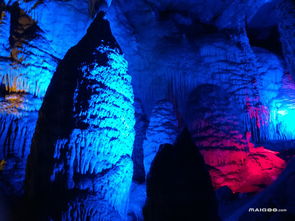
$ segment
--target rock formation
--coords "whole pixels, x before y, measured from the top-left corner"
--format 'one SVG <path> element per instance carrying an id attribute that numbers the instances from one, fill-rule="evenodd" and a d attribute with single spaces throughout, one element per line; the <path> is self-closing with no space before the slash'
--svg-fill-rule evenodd
<path id="1" fill-rule="evenodd" d="M 205 161 L 210 167 L 210 173 L 215 189 L 224 186 L 228 186 L 235 192 L 255 192 L 272 183 L 283 169 L 285 165 L 284 161 L 277 156 L 278 152 L 271 151 L 262 147 L 256 147 L 251 141 L 251 132 L 247 132 L 243 135 L 243 129 L 242 125 L 238 123 L 243 115 L 236 108 L 240 106 L 231 103 L 230 96 L 222 89 L 214 85 L 205 84 L 200 86 L 192 93 L 188 103 L 188 120 L 193 136 L 195 144 L 199 147 Z M 247 175 L 247 179 L 243 178 Z"/>
<path id="2" fill-rule="evenodd" d="M 29 95 L 11 94 L 6 96 L 2 101 L 1 99 L 0 116 L 0 151 L 0 159 L 6 162 L 5 163 L 0 174 L 0 178 L 1 182 L 0 187 L 2 193 L 8 195 L 13 195 L 20 196 L 23 192 L 23 185 L 25 177 L 26 160 L 30 151 L 31 141 L 35 128 L 34 122 L 36 122 L 38 117 L 38 111 L 41 105 L 41 100 Z"/>
<path id="3" fill-rule="evenodd" d="M 200 153 L 190 137 L 190 133 L 186 130 L 181 133 L 174 145 L 166 144 L 161 146 L 152 164 L 150 172 L 147 179 L 147 200 L 144 209 L 144 217 L 146 221 L 152 221 L 185 220 L 197 220 L 201 219 L 205 221 L 210 221 L 219 220 L 217 213 L 217 209 L 215 197 L 207 169 Z"/>
<path id="4" fill-rule="evenodd" d="M 134 125 L 133 92 L 130 84 L 131 78 L 127 72 L 127 64 L 110 30 L 108 22 L 104 19 L 104 15 L 100 12 L 94 20 L 84 37 L 75 47 L 71 48 L 59 65 L 54 75 L 41 108 L 28 162 L 26 188 L 29 199 L 39 203 L 40 214 L 43 218 L 47 216 L 57 219 L 68 220 L 118 220 L 125 216 L 129 190 L 132 178 L 132 164 L 131 157 L 134 138 Z M 53 201 L 58 203 L 52 205 Z"/>
<path id="5" fill-rule="evenodd" d="M 294 203 L 295 195 L 293 186 L 295 181 L 294 162 L 295 162 L 293 158 L 288 164 L 284 171 L 275 182 L 263 191 L 257 195 L 247 203 L 246 203 L 237 210 L 230 216 L 224 220 L 239 220 L 243 221 L 248 220 L 252 221 L 257 220 L 293 220 L 295 217 L 295 210 Z M 259 210 L 265 211 L 267 212 L 258 212 Z"/>
<path id="6" fill-rule="evenodd" d="M 1 130 L 0 141 L 0 160 L 7 162 L 1 175 L 1 191 L 11 196 L 20 196 L 23 192 L 23 184 L 25 177 L 25 166 L 38 116 L 38 112 L 50 81 L 59 61 L 61 60 L 69 48 L 78 42 L 85 32 L 90 19 L 87 13 L 87 2 L 85 14 L 82 2 L 79 10 L 73 8 L 73 1 L 65 3 L 54 1 L 38 3 L 31 1 L 0 1 L 0 109 L 0 126 Z M 78 24 L 74 21 L 78 13 L 81 19 Z"/>
<path id="7" fill-rule="evenodd" d="M 135 100 L 134 104 L 135 112 L 135 120 L 136 118 L 135 130 L 136 136 L 135 134 L 134 146 L 132 155 L 132 159 L 134 164 L 134 169 L 133 180 L 139 183 L 143 183 L 145 180 L 145 175 L 143 147 L 143 143 L 145 139 L 146 135 L 146 131 L 148 126 L 148 122 L 147 117 L 143 109 L 143 108 L 142 104 L 140 100 Z"/>
<path id="8" fill-rule="evenodd" d="M 143 143 L 144 159 L 144 166 L 146 174 L 148 174 L 150 169 L 151 164 L 157 153 L 161 144 L 173 144 L 176 139 L 178 131 L 178 124 L 174 107 L 172 103 L 166 100 L 160 100 L 155 106 L 152 112 L 149 124 L 146 133 L 146 138 Z"/>
<path id="9" fill-rule="evenodd" d="M 278 10 L 277 8 L 279 23 L 279 28 L 281 41 L 285 59 L 288 67 L 289 72 L 293 75 L 294 78 L 295 74 L 295 63 L 293 58 L 295 55 L 295 44 L 294 37 L 293 37 L 295 33 L 294 26 L 295 28 L 295 14 L 294 16 L 295 5 L 294 1 L 290 0 L 280 0 L 278 4 Z"/>
<path id="10" fill-rule="evenodd" d="M 294 29 L 294 0 L 115 0 L 0 0 L 0 193 L 2 204 L 9 215 L 16 215 L 15 220 L 33 219 L 72 220 L 87 219 L 102 220 L 143 219 L 141 211 L 145 196 L 145 178 L 161 144 L 173 145 L 180 129 L 187 125 L 193 137 L 193 142 L 203 156 L 215 189 L 223 188 L 232 191 L 230 207 L 223 202 L 219 202 L 226 211 L 221 218 L 231 217 L 242 204 L 275 181 L 295 152 L 295 132 Z M 24 218 L 26 211 L 36 211 Z M 96 13 L 104 11 L 104 19 Z M 24 180 L 26 180 L 26 194 L 24 198 Z M 133 93 L 136 101 L 133 105 Z M 29 152 L 29 164 L 26 166 Z"/>

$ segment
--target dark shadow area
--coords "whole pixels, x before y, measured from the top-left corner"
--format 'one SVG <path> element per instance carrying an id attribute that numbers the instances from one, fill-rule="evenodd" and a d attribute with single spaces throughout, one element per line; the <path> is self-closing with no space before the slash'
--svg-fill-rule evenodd
<path id="1" fill-rule="evenodd" d="M 248 34 L 249 40 L 251 45 L 256 47 L 260 47 L 268 50 L 272 52 L 277 54 L 282 55 L 282 46 L 280 40 L 280 35 L 277 26 L 271 26 L 273 27 L 248 28 L 247 32 Z"/>
<path id="2" fill-rule="evenodd" d="M 150 172 L 147 178 L 147 199 L 146 204 L 143 210 L 145 220 L 148 221 L 194 220 L 212 221 L 219 220 L 217 213 L 217 208 L 216 201 L 210 179 L 204 162 L 197 148 L 192 141 L 191 137 L 188 130 L 184 130 L 177 140 L 175 145 L 165 144 L 161 146 L 152 164 Z"/>

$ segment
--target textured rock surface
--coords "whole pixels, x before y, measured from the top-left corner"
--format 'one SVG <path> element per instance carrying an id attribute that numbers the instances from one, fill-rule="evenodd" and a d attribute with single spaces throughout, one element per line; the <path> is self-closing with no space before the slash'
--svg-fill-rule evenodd
<path id="1" fill-rule="evenodd" d="M 165 98 L 167 92 L 171 86 L 177 89 L 174 94 L 177 98 L 180 107 L 186 97 L 181 95 L 188 92 L 200 83 L 209 82 L 222 78 L 227 81 L 226 76 L 216 75 L 217 78 L 210 79 L 209 74 L 216 72 L 218 67 L 224 70 L 228 67 L 236 73 L 242 70 L 244 72 L 239 74 L 244 76 L 255 73 L 255 60 L 249 44 L 247 46 L 247 36 L 243 33 L 243 45 L 239 45 L 238 38 L 234 41 L 230 41 L 230 38 L 243 29 L 248 20 L 250 20 L 259 8 L 270 1 L 224 1 L 220 2 L 199 0 L 195 1 L 132 1 L 117 1 L 113 2 L 108 14 L 114 33 L 123 49 L 130 64 L 130 69 L 134 79 L 134 88 L 135 92 L 143 102 L 145 108 L 149 114 L 152 109 L 152 104 L 157 100 Z M 220 53 L 220 63 L 215 66 L 213 70 L 205 70 L 210 60 L 206 62 L 197 59 L 204 56 L 198 53 L 199 48 L 204 44 L 212 45 L 213 32 L 219 39 L 220 43 L 211 47 L 211 51 L 215 47 L 215 51 Z M 225 51 L 221 55 L 223 47 Z M 215 61 L 211 61 L 213 67 Z M 124 39 L 129 39 L 128 43 Z M 242 51 L 247 48 L 246 52 Z M 248 72 L 244 71 L 248 68 Z M 226 61 L 229 62 L 227 66 Z"/>
<path id="2" fill-rule="evenodd" d="M 146 185 L 144 184 L 133 183 L 130 190 L 130 197 L 128 211 L 128 220 L 133 221 L 137 220 L 138 221 L 144 220 L 143 216 L 143 212 L 142 210 L 144 206 L 146 199 Z"/>
<path id="3" fill-rule="evenodd" d="M 0 159 L 5 161 L 3 168 L 0 172 L 0 186 L 1 192 L 10 195 L 19 195 L 23 193 L 23 184 L 25 177 L 26 160 L 30 150 L 31 141 L 34 131 L 38 115 L 37 112 L 41 105 L 42 100 L 29 95 L 11 94 L 5 96 L 0 102 Z"/>
<path id="4" fill-rule="evenodd" d="M 257 220 L 272 220 L 276 221 L 283 220 L 293 220 L 295 217 L 295 208 L 294 203 L 295 195 L 293 185 L 294 187 L 295 178 L 294 163 L 295 163 L 294 159 L 289 162 L 286 168 L 277 180 L 270 186 L 256 196 L 247 203 L 246 203 L 234 213 L 230 216 L 223 220 L 242 220 L 240 221 L 248 220 L 252 221 Z M 285 210 L 281 212 L 248 212 L 250 208 L 269 208 L 273 209 L 274 208 L 278 210 Z"/>
<path id="5" fill-rule="evenodd" d="M 86 35 L 91 43 L 82 43 L 70 51 L 62 61 L 69 48 L 77 43 L 85 35 L 87 27 L 98 10 L 107 11 L 107 18 L 110 22 L 112 31 L 128 60 L 131 79 L 121 79 L 132 84 L 135 96 L 141 101 L 142 105 L 135 104 L 136 117 L 134 149 L 132 159 L 134 163 L 133 181 L 143 182 L 145 174 L 143 167 L 143 146 L 147 143 L 147 161 L 151 162 L 161 143 L 173 143 L 177 128 L 183 126 L 183 119 L 187 119 L 195 140 L 210 168 L 210 172 L 215 187 L 227 185 L 236 192 L 258 191 L 273 181 L 285 164 L 277 155 L 287 160 L 294 155 L 295 114 L 294 101 L 295 96 L 294 71 L 294 4 L 292 0 L 222 0 L 115 0 L 65 0 L 30 0 L 24 1 L 0 0 L 0 133 L 0 169 L 1 187 L 7 192 L 21 192 L 25 161 L 36 120 L 38 107 L 28 111 L 25 107 L 29 100 L 41 102 L 56 67 L 61 61 L 52 87 L 40 115 L 40 123 L 35 135 L 46 134 L 45 138 L 35 139 L 32 166 L 36 170 L 27 175 L 34 175 L 36 192 L 42 192 L 42 188 L 48 192 L 49 213 L 55 214 L 55 208 L 61 208 L 65 213 L 56 212 L 65 219 L 86 218 L 89 214 L 94 217 L 98 214 L 107 214 L 105 219 L 121 219 L 126 209 L 117 202 L 126 200 L 132 167 L 130 159 L 132 144 L 127 135 L 118 136 L 126 125 L 118 122 L 123 119 L 120 111 L 130 108 L 121 104 L 131 99 L 120 99 L 116 94 L 125 94 L 125 88 L 114 79 L 116 75 L 108 75 L 108 80 L 101 77 L 100 73 L 108 73 L 111 69 L 98 67 L 96 63 L 101 64 L 113 60 L 126 65 L 111 47 L 89 47 L 101 33 L 90 32 L 97 37 Z M 139 211 L 144 195 L 141 186 L 132 190 L 129 218 L 141 218 Z M 206 83 L 221 89 L 213 94 L 206 89 L 187 106 L 193 110 L 186 112 L 186 105 L 190 94 Z M 164 103 L 159 113 L 154 113 L 154 104 L 161 99 L 169 99 L 174 107 Z M 107 148 L 98 153 L 94 147 L 99 142 L 108 143 Z M 102 187 L 100 198 L 109 200 L 97 202 L 97 195 L 88 193 Z M 48 143 L 53 147 L 37 152 L 38 143 Z M 122 194 L 116 198 L 108 195 L 111 188 Z M 143 145 L 147 123 L 146 119 L 150 119 L 147 137 Z M 95 203 L 102 209 L 97 213 L 91 209 Z M 51 201 L 56 195 L 58 199 L 53 201 L 68 202 L 55 205 Z M 126 186 L 123 187 L 122 173 L 126 173 Z M 123 139 L 128 148 L 118 145 Z M 112 68 L 121 70 L 114 61 Z M 110 94 L 118 98 L 113 102 Z M 85 214 L 80 213 L 86 204 Z M 113 88 L 110 93 L 105 87 Z M 124 117 L 126 122 L 132 118 Z M 109 207 L 114 204 L 114 211 Z M 243 179 L 247 175 L 247 183 Z M 272 152 L 263 147 L 271 148 Z M 112 114 L 112 119 L 106 118 Z"/>
<path id="6" fill-rule="evenodd" d="M 239 123 L 242 114 L 236 111 L 237 105 L 230 102 L 230 96 L 220 88 L 214 85 L 207 84 L 198 87 L 191 95 L 188 106 L 188 114 L 191 118 L 188 120 L 193 136 L 195 144 L 199 147 L 206 163 L 211 167 L 210 173 L 215 189 L 224 186 L 228 186 L 235 192 L 254 192 L 259 190 L 265 186 L 271 184 L 281 172 L 284 167 L 285 161 L 276 156 L 277 152 L 270 151 L 262 147 L 256 147 L 251 141 L 251 132 L 243 133 L 243 129 Z M 243 178 L 247 175 L 247 179 Z"/>
<path id="7" fill-rule="evenodd" d="M 283 50 L 285 59 L 288 67 L 289 72 L 293 75 L 293 78 L 295 75 L 295 64 L 294 60 L 295 52 L 295 42 L 294 37 L 295 31 L 294 26 L 295 28 L 295 14 L 294 16 L 295 5 L 294 1 L 290 0 L 281 0 L 283 1 L 278 1 L 280 2 L 278 6 L 279 28 L 282 45 Z"/>
<path id="8" fill-rule="evenodd" d="M 174 107 L 172 103 L 166 100 L 160 100 L 155 106 L 152 112 L 149 124 L 146 133 L 146 138 L 143 143 L 144 159 L 144 163 L 145 173 L 148 174 L 150 169 L 151 164 L 157 153 L 161 144 L 173 144 L 175 141 L 178 134 L 178 124 Z"/>
<path id="9" fill-rule="evenodd" d="M 1 58 L 5 57 L 9 57 L 9 45 L 10 25 L 10 14 L 4 11 L 0 10 L 1 15 L 0 16 L 0 54 Z"/>
<path id="10" fill-rule="evenodd" d="M 244 128 L 244 132 L 251 131 L 253 141 L 258 142 L 280 140 L 284 139 L 276 129 L 276 123 L 269 114 L 275 109 L 271 100 L 278 95 L 282 82 L 282 77 L 286 69 L 285 63 L 281 58 L 280 43 L 272 44 L 279 41 L 279 37 L 269 30 L 277 30 L 278 20 L 276 13 L 276 1 L 219 1 L 197 1 L 123 1 L 113 2 L 108 14 L 113 31 L 123 49 L 129 62 L 134 86 L 135 95 L 141 99 L 148 115 L 150 115 L 155 101 L 171 95 L 176 102 L 178 111 L 183 114 L 186 100 L 190 92 L 200 84 L 209 83 L 221 86 L 230 92 L 234 101 L 239 105 L 239 111 L 244 113 L 241 124 Z M 255 38 L 250 32 L 258 34 Z M 292 11 L 287 15 L 292 17 Z M 288 134 L 287 139 L 293 139 Z M 248 111 L 244 111 L 247 104 Z"/>
<path id="11" fill-rule="evenodd" d="M 9 30 L 2 30 L 7 32 L 5 37 L 9 38 L 9 44 L 5 45 L 7 53 L 2 57 L 2 68 L 0 69 L 1 83 L 5 87 L 7 92 L 20 92 L 33 94 L 39 97 L 43 97 L 45 93 L 53 73 L 57 64 L 58 59 L 54 55 L 49 53 L 51 46 L 49 41 L 44 35 L 34 20 L 21 9 L 17 3 L 10 6 L 6 6 L 4 11 L 5 17 L 10 19 L 5 19 L 3 22 L 9 25 Z"/>
<path id="12" fill-rule="evenodd" d="M 154 160 L 149 174 L 147 180 L 147 200 L 144 209 L 144 217 L 146 221 L 163 220 L 198 220 L 201 216 L 203 220 L 211 221 L 218 220 L 217 209 L 215 197 L 208 173 L 202 157 L 190 137 L 190 134 L 185 130 L 178 138 L 175 145 L 162 145 Z"/>
<path id="13" fill-rule="evenodd" d="M 30 150 L 31 140 L 37 120 L 37 112 L 40 108 L 43 96 L 44 96 L 58 62 L 64 55 L 68 49 L 79 41 L 86 31 L 90 18 L 88 14 L 88 9 L 87 2 L 79 2 L 79 8 L 75 7 L 79 1 L 69 1 L 65 2 L 57 1 L 17 1 L 0 1 L 0 100 L 0 113 L 1 117 L 0 122 L 1 134 L 0 145 L 1 159 L 5 159 L 7 162 L 5 169 L 1 175 L 3 191 L 7 194 L 20 194 L 23 189 L 23 182 L 25 178 L 25 167 L 28 154 Z M 79 23 L 75 18 L 80 17 Z"/>
<path id="14" fill-rule="evenodd" d="M 134 164 L 134 169 L 133 180 L 139 183 L 143 183 L 145 180 L 144 158 L 143 153 L 143 143 L 146 136 L 146 132 L 148 125 L 149 121 L 148 123 L 147 117 L 144 111 L 142 104 L 140 100 L 135 100 L 134 104 L 135 112 L 135 120 L 136 118 L 135 130 L 136 134 L 134 142 L 134 146 L 132 155 L 132 159 Z"/>
<path id="15" fill-rule="evenodd" d="M 49 41 L 51 48 L 45 46 L 45 51 L 51 54 L 60 59 L 65 55 L 68 49 L 78 43 L 78 42 L 84 35 L 91 20 L 88 9 L 88 2 L 86 1 L 71 0 L 67 1 L 43 1 L 33 0 L 31 1 L 18 1 L 20 8 L 37 23 L 38 27 L 42 30 L 43 37 Z M 17 1 L 9 1 L 5 4 L 9 7 Z"/>
<path id="16" fill-rule="evenodd" d="M 132 177 L 132 162 L 131 157 L 134 138 L 134 125 L 133 92 L 131 86 L 131 78 L 127 72 L 127 64 L 110 30 L 108 22 L 103 19 L 103 15 L 99 14 L 91 25 L 83 39 L 74 47 L 70 50 L 60 64 L 55 73 L 41 108 L 29 158 L 27 181 L 27 194 L 30 199 L 39 202 L 40 216 L 50 215 L 56 219 L 69 220 L 118 220 L 126 216 L 127 203 Z M 53 199 L 59 203 L 54 205 L 50 203 Z"/>
<path id="17" fill-rule="evenodd" d="M 27 92 L 42 97 L 44 96 L 49 83 L 58 61 L 62 58 L 69 48 L 74 45 L 81 39 L 85 32 L 90 20 L 88 13 L 87 2 L 79 4 L 81 8 L 76 8 L 77 2 L 71 1 L 66 3 L 58 1 L 41 2 L 31 1 L 18 1 L 20 2 L 10 1 L 2 5 L 3 11 L 1 17 L 1 48 L 6 49 L 1 51 L 1 55 L 3 64 L 0 70 L 0 78 L 1 82 L 9 92 Z M 79 14 L 79 22 L 75 19 Z"/>

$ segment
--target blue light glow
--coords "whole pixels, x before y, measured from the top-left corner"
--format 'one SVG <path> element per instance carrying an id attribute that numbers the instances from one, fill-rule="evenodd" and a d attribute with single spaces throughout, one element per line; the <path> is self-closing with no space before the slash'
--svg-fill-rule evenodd
<path id="1" fill-rule="evenodd" d="M 287 115 L 288 113 L 288 111 L 286 110 L 281 110 L 277 111 L 277 113 L 283 116 Z"/>
<path id="2" fill-rule="evenodd" d="M 273 131 L 274 129 L 274 133 L 275 135 L 271 138 L 274 139 L 285 139 L 289 140 L 291 139 L 295 139 L 295 108 L 290 102 L 276 101 L 274 102 L 273 103 L 272 108 L 270 112 L 270 118 Z"/>

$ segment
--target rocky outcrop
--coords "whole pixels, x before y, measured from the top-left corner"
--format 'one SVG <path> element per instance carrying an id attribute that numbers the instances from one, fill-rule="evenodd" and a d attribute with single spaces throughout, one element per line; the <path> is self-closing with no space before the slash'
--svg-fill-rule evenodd
<path id="1" fill-rule="evenodd" d="M 145 173 L 147 174 L 149 173 L 151 164 L 157 153 L 161 144 L 173 144 L 176 139 L 178 131 L 178 122 L 176 118 L 176 115 L 174 107 L 172 103 L 166 100 L 160 100 L 155 106 L 153 110 L 151 115 L 149 124 L 146 133 L 146 138 L 143 143 L 144 159 L 144 163 Z"/>
<path id="2" fill-rule="evenodd" d="M 178 138 L 174 146 L 168 144 L 162 145 L 154 160 L 149 174 L 147 180 L 147 200 L 144 209 L 144 217 L 146 221 L 166 220 L 198 220 L 201 216 L 203 220 L 211 221 L 218 220 L 217 209 L 215 197 L 207 170 L 201 155 L 191 139 L 189 133 L 185 130 Z"/>
<path id="3" fill-rule="evenodd" d="M 40 113 L 29 156 L 26 183 L 27 196 L 30 200 L 38 202 L 39 219 L 49 216 L 55 219 L 68 220 L 119 220 L 126 216 L 127 203 L 132 177 L 132 162 L 131 157 L 134 138 L 134 124 L 133 93 L 131 85 L 131 78 L 127 72 L 127 63 L 123 56 L 119 47 L 112 35 L 108 22 L 104 19 L 104 15 L 100 12 L 93 22 L 84 37 L 75 47 L 71 48 L 59 65 L 55 73 L 45 97 Z M 54 200 L 57 204 L 51 204 Z"/>

